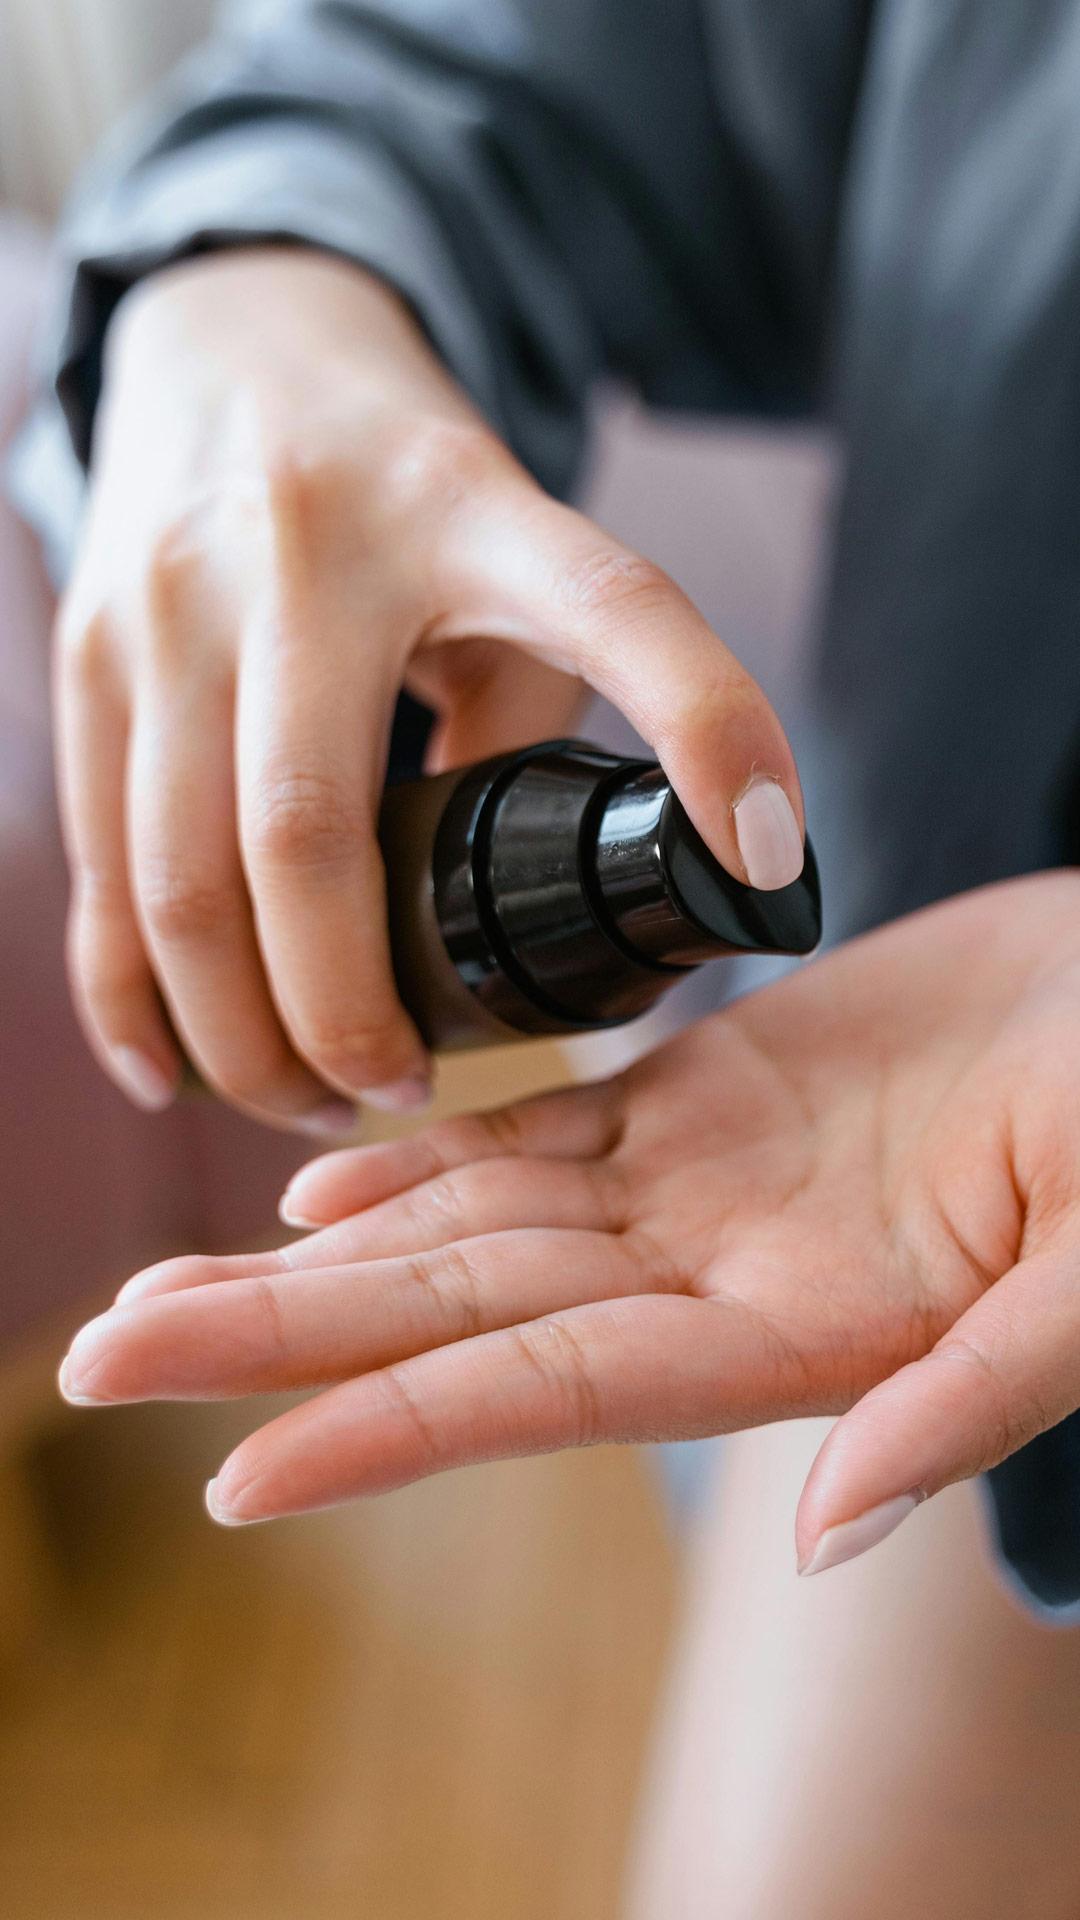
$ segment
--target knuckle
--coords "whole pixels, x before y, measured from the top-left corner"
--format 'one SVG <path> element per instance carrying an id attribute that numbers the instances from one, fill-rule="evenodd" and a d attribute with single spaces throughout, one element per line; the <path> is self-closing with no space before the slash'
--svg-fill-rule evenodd
<path id="1" fill-rule="evenodd" d="M 295 771 L 266 779 L 256 791 L 251 804 L 246 834 L 249 852 L 257 862 L 269 865 L 335 870 L 357 853 L 366 824 L 360 809 L 333 779 L 323 774 Z"/>
<path id="2" fill-rule="evenodd" d="M 361 1023 L 314 1017 L 300 1032 L 299 1037 L 304 1056 L 325 1075 L 358 1087 L 375 1087 L 395 1077 L 398 1070 L 396 1053 L 398 1042 L 397 1028 L 389 1012 L 384 1019 L 373 1017 Z"/>
<path id="3" fill-rule="evenodd" d="M 72 909 L 81 929 L 93 937 L 101 938 L 110 922 L 131 925 L 131 905 L 126 876 L 122 871 L 93 865 L 85 862 L 74 862 L 71 869 Z"/>
<path id="4" fill-rule="evenodd" d="M 170 642 L 178 630 L 189 623 L 200 585 L 204 562 L 203 543 L 190 519 L 180 518 L 159 529 L 150 540 L 145 557 L 142 590 L 151 636 Z"/>
<path id="5" fill-rule="evenodd" d="M 409 1362 L 388 1366 L 372 1377 L 372 1385 L 392 1412 L 399 1418 L 409 1434 L 418 1463 L 428 1468 L 438 1467 L 449 1455 L 443 1429 L 428 1418 L 413 1387 Z"/>
<path id="6" fill-rule="evenodd" d="M 449 1172 L 429 1180 L 425 1185 L 413 1189 L 407 1198 L 408 1211 L 415 1224 L 422 1229 L 452 1234 L 458 1230 L 462 1216 L 461 1176 Z"/>
<path id="7" fill-rule="evenodd" d="M 139 891 L 141 911 L 151 935 L 163 944 L 205 941 L 219 936 L 223 929 L 234 926 L 237 918 L 235 897 L 230 889 L 214 879 L 183 868 L 162 863 L 141 875 Z"/>
<path id="8" fill-rule="evenodd" d="M 250 1282 L 251 1298 L 268 1348 L 270 1360 L 279 1367 L 287 1366 L 290 1356 L 290 1345 L 281 1290 L 270 1276 L 259 1275 Z"/>
<path id="9" fill-rule="evenodd" d="M 114 672 L 114 642 L 111 618 L 104 607 L 88 610 L 69 595 L 61 604 L 55 621 L 55 642 L 58 658 L 65 680 L 80 690 L 91 693 L 103 690 L 110 682 Z"/>
<path id="10" fill-rule="evenodd" d="M 464 1246 L 450 1246 L 441 1251 L 438 1266 L 438 1282 L 443 1299 L 451 1302 L 457 1324 L 457 1338 L 474 1337 L 483 1330 L 483 1277 Z"/>
<path id="11" fill-rule="evenodd" d="M 980 1456 L 971 1471 L 990 1466 L 1006 1456 L 1041 1430 L 1040 1417 L 1030 1405 L 1023 1414 L 1014 1404 L 1007 1381 L 991 1351 L 981 1343 L 966 1336 L 954 1333 L 934 1349 L 934 1358 L 945 1367 L 955 1369 L 955 1394 L 962 1403 L 970 1392 L 969 1375 L 977 1375 L 979 1424 L 981 1433 Z"/>
<path id="12" fill-rule="evenodd" d="M 134 930 L 125 886 L 104 880 L 91 886 L 80 874 L 69 916 L 65 941 L 68 973 L 77 996 L 104 1028 L 113 1025 L 120 1014 L 145 993 L 148 970 L 145 956 Z"/>
<path id="13" fill-rule="evenodd" d="M 528 1368 L 539 1377 L 543 1393 L 561 1409 L 560 1429 L 566 1444 L 577 1447 L 590 1445 L 601 1436 L 600 1411 L 585 1352 L 579 1340 L 565 1319 L 558 1315 L 520 1325 L 509 1330 L 509 1336 Z"/>
<path id="14" fill-rule="evenodd" d="M 124 959 L 117 959 L 85 943 L 69 946 L 68 970 L 73 996 L 84 1020 L 108 1041 L 123 1039 L 142 1012 L 146 994 L 146 973 L 144 968 Z"/>
<path id="15" fill-rule="evenodd" d="M 570 610 L 579 615 L 618 618 L 646 617 L 678 592 L 669 575 L 654 562 L 613 545 L 605 545 L 596 548 L 566 568 L 561 576 L 561 591 Z"/>
<path id="16" fill-rule="evenodd" d="M 439 1339 L 447 1344 L 474 1336 L 483 1330 L 482 1280 L 464 1247 L 450 1246 L 442 1249 L 436 1254 L 418 1254 L 407 1263 L 407 1272 L 429 1305 L 434 1305 L 439 1321 Z"/>
<path id="17" fill-rule="evenodd" d="M 76 995 L 104 1033 L 111 1033 L 128 1024 L 132 1008 L 141 1006 L 145 993 L 146 969 L 127 959 L 111 954 L 100 944 L 79 940 L 71 946 L 69 970 Z"/>
<path id="18" fill-rule="evenodd" d="M 427 1129 L 424 1136 L 425 1147 L 430 1156 L 432 1175 L 447 1172 L 482 1155 L 487 1144 L 481 1116 L 463 1115 L 436 1122 Z"/>
<path id="19" fill-rule="evenodd" d="M 409 519 L 422 516 L 434 509 L 443 514 L 464 499 L 473 499 L 486 480 L 499 466 L 497 444 L 486 428 L 468 421 L 426 419 L 403 422 L 386 440 L 379 465 L 379 491 L 384 506 L 393 515 Z"/>
<path id="20" fill-rule="evenodd" d="M 485 1115 L 478 1117 L 489 1148 L 493 1146 L 503 1153 L 514 1155 L 524 1152 L 526 1145 L 526 1130 L 520 1110 L 514 1106 L 493 1109 Z"/>
<path id="21" fill-rule="evenodd" d="M 434 1123 L 418 1136 L 415 1145 L 423 1150 L 428 1170 L 425 1177 L 432 1178 L 451 1170 L 463 1161 L 469 1159 L 477 1143 L 472 1117 L 464 1116 Z"/>
<path id="22" fill-rule="evenodd" d="M 267 454 L 265 466 L 266 497 L 271 528 L 285 552 L 298 552 L 329 511 L 334 511 L 354 477 L 355 463 L 351 457 L 337 455 L 321 450 L 317 453 L 306 452 L 291 444 L 275 448 Z"/>
<path id="23" fill-rule="evenodd" d="M 656 751 L 674 756 L 689 751 L 712 756 L 721 730 L 734 735 L 761 708 L 762 696 L 755 682 L 717 641 L 709 673 L 666 690 L 663 711 L 658 714 L 652 743 Z"/>

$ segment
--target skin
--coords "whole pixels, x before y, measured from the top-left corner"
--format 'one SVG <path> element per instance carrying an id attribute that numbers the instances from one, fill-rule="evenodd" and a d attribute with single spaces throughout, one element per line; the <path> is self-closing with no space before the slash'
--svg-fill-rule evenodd
<path id="1" fill-rule="evenodd" d="M 465 1462 L 582 1444 L 702 1436 L 803 1414 L 840 1414 L 812 1469 L 798 1508 L 797 1549 L 805 1563 L 824 1532 L 908 1491 L 927 1495 L 988 1466 L 1080 1405 L 1080 877 L 1060 872 L 974 893 L 880 931 L 707 1019 L 617 1077 L 318 1162 L 290 1188 L 289 1211 L 334 1224 L 270 1255 L 171 1261 L 131 1281 L 114 1309 L 78 1336 L 61 1376 L 66 1394 L 88 1402 L 230 1396 L 286 1387 L 324 1389 L 244 1441 L 217 1475 L 211 1510 L 230 1522 L 263 1519 L 380 1491 Z"/>
<path id="2" fill-rule="evenodd" d="M 115 1080 L 145 1106 L 165 1106 L 178 1088 L 184 1052 L 219 1095 L 271 1124 L 349 1131 L 358 1097 L 399 1110 L 424 1102 L 430 1062 L 392 984 L 375 826 L 394 702 L 404 686 L 437 710 L 432 770 L 572 730 L 584 683 L 609 697 L 654 747 L 704 838 L 732 873 L 746 877 L 734 809 L 757 782 L 784 790 L 794 814 L 795 863 L 801 863 L 802 807 L 791 751 L 763 694 L 668 577 L 541 490 L 473 410 L 396 296 L 355 266 L 299 248 L 261 248 L 200 258 L 153 276 L 122 301 L 109 329 L 88 514 L 55 639 L 55 691 L 60 793 L 73 882 L 68 954 L 76 1002 L 93 1048 Z"/>

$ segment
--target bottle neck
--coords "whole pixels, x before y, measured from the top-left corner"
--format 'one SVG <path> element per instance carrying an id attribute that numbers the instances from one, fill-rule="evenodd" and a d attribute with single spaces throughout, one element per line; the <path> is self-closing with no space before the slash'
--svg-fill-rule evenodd
<path id="1" fill-rule="evenodd" d="M 673 802 L 671 786 L 660 766 L 637 769 L 609 795 L 597 829 L 594 856 L 595 881 L 606 912 L 620 939 L 645 961 L 666 966 L 691 967 L 728 950 L 723 938 L 689 916 L 673 893 L 666 860 L 667 822 Z"/>

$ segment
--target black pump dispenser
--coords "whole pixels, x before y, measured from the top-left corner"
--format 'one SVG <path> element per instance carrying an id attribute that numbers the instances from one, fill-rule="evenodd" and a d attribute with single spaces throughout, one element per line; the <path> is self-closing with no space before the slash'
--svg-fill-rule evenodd
<path id="1" fill-rule="evenodd" d="M 379 828 L 387 870 L 391 942 L 397 985 L 427 1044 L 438 1050 L 616 1025 L 641 1014 L 690 969 L 713 957 L 749 953 L 806 954 L 817 945 L 821 929 L 819 879 L 809 843 L 803 873 L 790 887 L 761 893 L 735 881 L 712 859 L 658 765 L 611 755 L 582 742 L 555 741 L 387 790 Z"/>

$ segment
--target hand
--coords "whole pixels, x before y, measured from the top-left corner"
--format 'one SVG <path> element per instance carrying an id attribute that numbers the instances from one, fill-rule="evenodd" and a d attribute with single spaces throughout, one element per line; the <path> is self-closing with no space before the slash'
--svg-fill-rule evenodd
<path id="1" fill-rule="evenodd" d="M 375 824 L 394 700 L 404 684 L 439 711 L 433 769 L 570 730 L 584 679 L 619 705 L 658 752 L 702 834 L 729 870 L 767 887 L 788 883 L 802 867 L 802 808 L 790 750 L 762 694 L 669 579 L 540 491 L 472 410 L 395 296 L 357 268 L 295 247 L 204 257 L 155 276 L 123 301 L 110 328 L 86 533 L 59 623 L 56 674 L 61 795 L 73 878 L 70 967 L 85 1026 L 104 1066 L 144 1106 L 167 1105 L 182 1069 L 175 1036 L 217 1092 L 268 1121 L 349 1130 L 357 1097 L 397 1109 L 423 1101 L 429 1061 L 392 985 Z"/>
<path id="2" fill-rule="evenodd" d="M 382 1490 L 461 1463 L 593 1442 L 695 1437 L 802 1414 L 844 1411 L 817 1461 L 801 1503 L 797 1533 L 801 1562 L 813 1569 L 863 1549 L 928 1493 L 988 1467 L 1080 1404 L 1080 877 L 1049 875 L 975 893 L 881 931 L 706 1020 L 619 1076 L 313 1163 L 297 1176 L 284 1202 L 285 1217 L 335 1223 L 270 1255 L 168 1261 L 127 1283 L 115 1308 L 78 1335 L 61 1375 L 65 1394 L 82 1402 L 214 1397 L 312 1385 L 329 1389 L 244 1441 L 216 1479 L 212 1511 L 229 1522 L 265 1518 Z"/>

